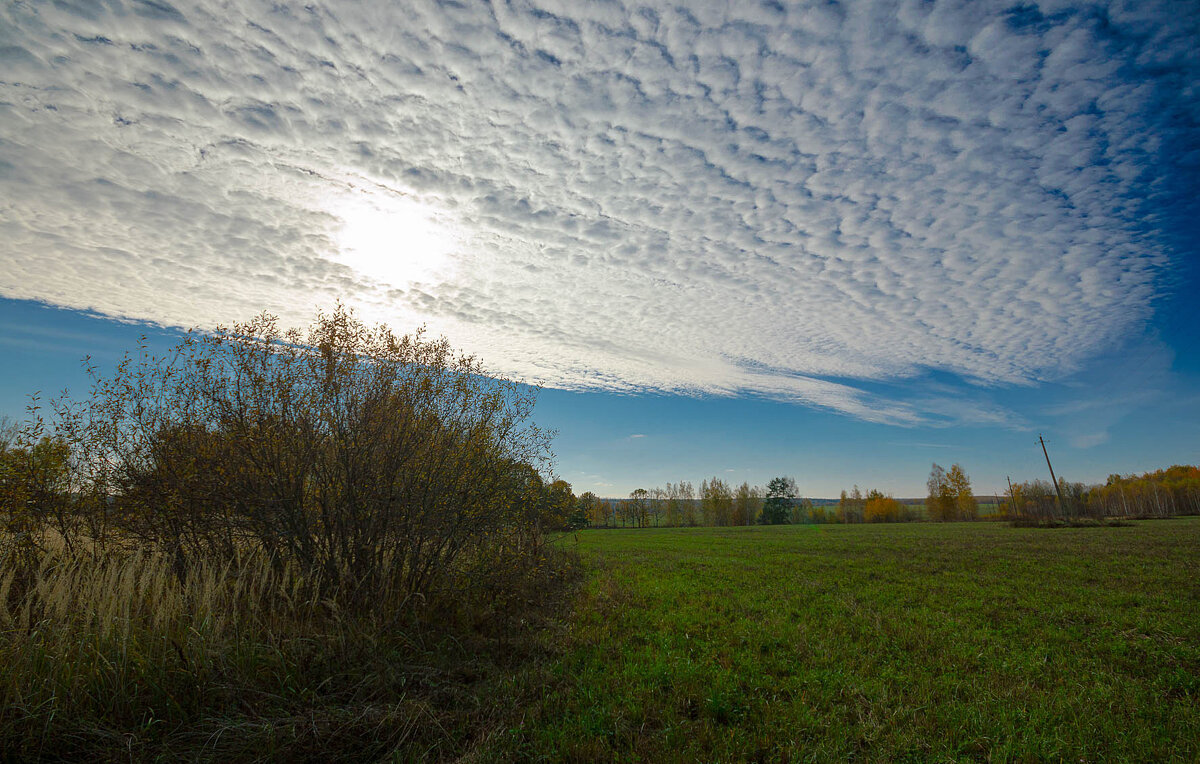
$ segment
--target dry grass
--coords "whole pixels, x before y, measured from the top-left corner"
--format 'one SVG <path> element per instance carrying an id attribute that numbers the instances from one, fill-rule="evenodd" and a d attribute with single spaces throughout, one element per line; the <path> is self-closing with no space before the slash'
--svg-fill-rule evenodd
<path id="1" fill-rule="evenodd" d="M 338 593 L 261 553 L 248 552 L 231 561 L 193 561 L 184 576 L 177 575 L 168 556 L 153 552 L 111 553 L 96 560 L 71 557 L 61 550 L 44 553 L 34 568 L 0 565 L 0 751 L 16 760 L 73 759 L 327 760 L 440 759 L 460 755 L 513 709 L 485 698 L 494 693 L 489 682 L 511 676 L 520 666 L 497 670 L 497 663 L 530 647 L 538 606 L 563 587 L 562 557 L 550 557 L 539 567 L 513 573 L 506 588 L 510 600 L 524 606 L 501 613 L 466 601 L 437 608 L 438 630 L 421 621 L 419 609 L 382 593 L 372 608 L 351 611 L 340 607 Z"/>

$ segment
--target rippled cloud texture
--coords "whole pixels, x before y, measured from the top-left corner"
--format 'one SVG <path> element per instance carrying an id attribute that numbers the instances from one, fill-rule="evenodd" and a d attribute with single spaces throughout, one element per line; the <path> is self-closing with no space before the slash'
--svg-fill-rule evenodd
<path id="1" fill-rule="evenodd" d="M 1005 422 L 1011 418 L 970 389 L 1060 379 L 1144 330 L 1177 258 L 1166 236 L 1182 179 L 1197 172 L 1197 7 L 1189 3 L 1007 5 L 986 2 L 645 4 L 609 2 L 351 2 L 347 3 L 64 1 L 7 3 L 0 12 L 0 294 L 171 324 L 208 325 L 269 309 L 295 322 L 339 298 L 399 327 L 423 319 L 503 372 L 563 388 L 766 395 L 892 423 Z M 967 379 L 966 392 L 879 393 L 933 371 Z M 377 247 L 372 267 L 348 255 L 355 248 Z"/>

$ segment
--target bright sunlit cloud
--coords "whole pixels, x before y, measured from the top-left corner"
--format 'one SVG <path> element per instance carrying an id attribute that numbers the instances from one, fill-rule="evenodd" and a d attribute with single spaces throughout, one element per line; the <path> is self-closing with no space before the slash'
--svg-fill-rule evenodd
<path id="1" fill-rule="evenodd" d="M 459 239 L 446 216 L 432 207 L 403 194 L 392 192 L 358 192 L 332 203 L 330 213 L 340 221 L 334 237 L 339 261 L 371 280 L 385 287 L 400 288 L 443 281 L 453 277 L 453 255 L 459 245 Z"/>
<path id="2" fill-rule="evenodd" d="M 558 388 L 771 397 L 879 422 L 1013 424 L 1020 419 L 994 402 L 994 391 L 1043 384 L 1095 369 L 1102 354 L 1144 337 L 1189 252 L 1183 222 L 1195 220 L 1200 4 L 1157 0 L 1123 3 L 932 0 L 928 2 L 567 2 L 443 3 L 434 1 L 113 0 L 0 4 L 0 295 L 177 325 L 210 325 L 269 310 L 296 324 L 338 299 L 401 329 L 423 322 L 500 373 Z"/>

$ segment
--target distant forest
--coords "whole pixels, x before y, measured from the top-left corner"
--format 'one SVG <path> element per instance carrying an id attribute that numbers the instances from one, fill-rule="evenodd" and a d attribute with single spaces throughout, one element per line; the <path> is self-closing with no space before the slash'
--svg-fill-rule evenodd
<path id="1" fill-rule="evenodd" d="M 991 520 L 1044 523 L 1082 519 L 1166 517 L 1200 513 L 1200 467 L 1178 465 L 1139 475 L 1110 475 L 1105 484 L 1092 485 L 1060 479 L 1057 488 L 1049 481 L 1033 480 L 1015 484 L 1003 495 L 974 495 L 968 475 L 957 463 L 947 470 L 934 463 L 928 481 L 929 494 L 924 498 L 894 498 L 873 488 L 864 493 L 856 485 L 836 499 L 801 497 L 793 478 L 774 478 L 766 488 L 745 483 L 735 487 L 716 477 L 702 481 L 698 488 L 688 481 L 632 491 L 628 498 L 600 497 L 590 492 L 568 499 L 569 485 L 556 480 L 558 516 L 572 504 L 566 523 L 570 527 L 665 527 L 779 524 Z"/>

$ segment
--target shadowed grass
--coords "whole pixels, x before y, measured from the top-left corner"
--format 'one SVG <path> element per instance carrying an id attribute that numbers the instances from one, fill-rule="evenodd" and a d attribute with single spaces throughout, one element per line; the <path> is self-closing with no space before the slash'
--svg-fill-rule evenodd
<path id="1" fill-rule="evenodd" d="M 261 554 L 248 553 L 230 562 L 195 561 L 181 580 L 166 557 L 150 553 L 109 554 L 96 560 L 50 552 L 33 571 L 9 565 L 0 582 L 0 760 L 62 760 L 355 761 L 445 759 L 463 755 L 514 717 L 520 694 L 497 692 L 541 660 L 535 626 L 551 626 L 544 616 L 561 605 L 572 568 L 567 555 L 557 551 L 532 568 L 512 567 L 486 603 L 477 597 L 436 603 L 436 628 L 416 619 L 417 611 L 383 594 L 373 609 L 345 610 L 336 592 Z"/>

